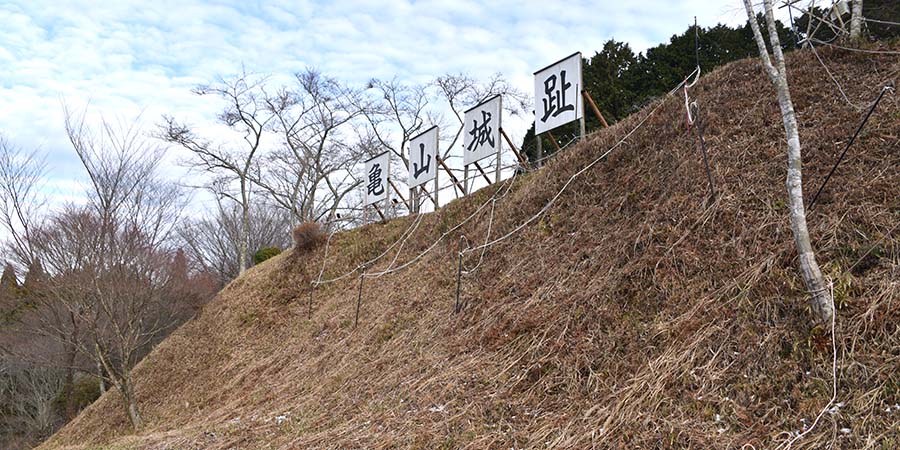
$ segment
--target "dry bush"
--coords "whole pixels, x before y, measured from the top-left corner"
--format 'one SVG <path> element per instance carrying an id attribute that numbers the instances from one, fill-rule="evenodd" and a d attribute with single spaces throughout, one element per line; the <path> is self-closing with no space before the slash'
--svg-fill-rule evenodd
<path id="1" fill-rule="evenodd" d="M 297 226 L 291 231 L 295 249 L 304 252 L 315 249 L 319 244 L 323 242 L 325 238 L 325 234 L 318 222 L 307 221 Z"/>

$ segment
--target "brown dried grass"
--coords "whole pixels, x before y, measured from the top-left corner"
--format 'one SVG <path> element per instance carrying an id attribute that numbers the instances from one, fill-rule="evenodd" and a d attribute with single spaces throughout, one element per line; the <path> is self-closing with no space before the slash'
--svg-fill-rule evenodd
<path id="1" fill-rule="evenodd" d="M 307 252 L 313 250 L 325 241 L 326 236 L 320 224 L 314 221 L 308 221 L 300 224 L 293 228 L 291 232 L 295 250 L 298 254 L 303 252 Z"/>
<path id="2" fill-rule="evenodd" d="M 289 264 L 283 254 L 232 283 L 192 321 L 163 343 L 134 371 L 147 428 L 132 436 L 112 393 L 102 397 L 43 447 L 111 445 L 128 448 L 712 448 L 772 448 L 812 419 L 830 398 L 831 348 L 828 336 L 809 328 L 810 319 L 793 249 L 786 206 L 784 136 L 772 89 L 755 61 L 740 61 L 705 76 L 691 94 L 700 101 L 719 196 L 704 208 L 705 175 L 693 138 L 683 128 L 681 101 L 670 98 L 623 147 L 575 182 L 547 214 L 516 237 L 488 250 L 478 274 L 463 278 L 464 313 L 452 315 L 459 237 L 454 234 L 408 271 L 364 281 L 361 324 L 352 327 L 359 278 L 353 277 L 315 290 L 313 319 L 306 320 L 308 273 L 317 273 L 323 251 L 314 252 L 300 264 Z M 900 110 L 896 95 L 885 99 L 808 220 L 823 270 L 836 281 L 839 401 L 845 404 L 793 448 L 895 448 L 900 444 L 899 411 L 884 412 L 900 400 L 900 316 L 898 309 L 900 191 Z M 860 112 L 846 105 L 811 54 L 797 52 L 789 57 L 790 82 L 802 129 L 807 194 L 818 186 L 860 119 Z M 552 161 L 545 170 L 519 178 L 510 194 L 497 202 L 493 225 L 497 237 L 538 211 L 569 176 L 627 133 L 644 116 L 646 110 L 602 132 Z M 325 278 L 341 275 L 382 251 L 404 233 L 413 219 L 403 218 L 334 236 Z M 819 50 L 855 104 L 870 102 L 883 81 L 897 78 L 899 59 Z M 412 258 L 493 194 L 490 187 L 427 216 L 402 251 L 399 262 Z M 487 210 L 459 231 L 474 243 L 485 239 Z M 878 241 L 877 256 L 861 271 L 848 269 Z M 479 256 L 471 253 L 465 264 L 472 267 Z M 370 270 L 384 269 L 392 254 Z"/>

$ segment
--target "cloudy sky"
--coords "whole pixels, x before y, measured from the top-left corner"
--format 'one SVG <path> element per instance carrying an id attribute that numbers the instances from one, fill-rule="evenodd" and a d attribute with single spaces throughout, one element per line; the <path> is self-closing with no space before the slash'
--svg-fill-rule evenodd
<path id="1" fill-rule="evenodd" d="M 124 1 L 7 0 L 0 2 L 0 133 L 22 148 L 39 147 L 49 153 L 51 174 L 58 189 L 67 190 L 82 175 L 63 132 L 62 103 L 78 109 L 89 105 L 93 113 L 128 121 L 139 114 L 150 127 L 165 113 L 195 124 L 211 123 L 218 104 L 189 93 L 192 86 L 240 71 L 243 64 L 249 72 L 284 75 L 312 66 L 347 83 L 362 84 L 368 79 L 397 77 L 408 82 L 426 82 L 441 74 L 464 72 L 481 79 L 499 71 L 526 93 L 533 87 L 532 71 L 575 51 L 590 55 L 610 38 L 628 42 L 640 51 L 684 30 L 696 14 L 701 26 L 744 22 L 739 0 L 539 1 L 528 2 L 451 0 L 437 1 L 234 1 L 208 2 L 193 0 Z M 509 127 L 519 141 L 527 125 L 522 123 Z"/>

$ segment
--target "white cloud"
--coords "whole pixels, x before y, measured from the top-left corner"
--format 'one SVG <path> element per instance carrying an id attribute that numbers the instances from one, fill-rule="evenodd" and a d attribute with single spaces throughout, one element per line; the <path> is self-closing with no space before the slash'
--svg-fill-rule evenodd
<path id="1" fill-rule="evenodd" d="M 196 124 L 211 123 L 218 104 L 192 95 L 189 88 L 241 70 L 242 63 L 251 72 L 286 75 L 311 65 L 346 82 L 360 84 L 371 78 L 398 78 L 411 82 L 424 82 L 442 74 L 464 72 L 480 78 L 500 71 L 526 93 L 532 87 L 531 71 L 579 49 L 588 57 L 610 38 L 628 42 L 638 51 L 666 40 L 673 34 L 683 31 L 696 14 L 702 26 L 743 22 L 743 13 L 737 0 L 706 0 L 619 2 L 476 2 L 471 0 L 354 2 L 350 1 L 317 2 L 233 1 L 207 3 L 196 0 L 128 1 L 104 2 L 90 1 L 15 0 L 0 6 L 0 23 L 4 24 L 0 42 L 0 131 L 22 147 L 42 147 L 50 152 L 54 179 L 70 180 L 79 178 L 78 166 L 64 136 L 61 101 L 79 108 L 89 102 L 93 111 L 107 116 L 132 117 L 143 112 L 143 120 L 153 125 L 164 112 Z M 527 126 L 525 119 L 510 119 L 505 122 L 518 140 Z"/>

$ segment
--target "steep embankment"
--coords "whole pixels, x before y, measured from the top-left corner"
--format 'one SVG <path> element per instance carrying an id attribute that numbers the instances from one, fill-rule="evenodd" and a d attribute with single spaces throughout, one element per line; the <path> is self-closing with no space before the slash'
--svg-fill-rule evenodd
<path id="1" fill-rule="evenodd" d="M 307 285 L 322 263 L 323 248 L 299 258 L 284 255 L 253 269 L 230 285 L 192 321 L 160 345 L 134 372 L 147 428 L 132 436 L 114 393 L 107 394 L 54 436 L 44 447 L 248 448 L 287 447 L 350 448 L 508 448 L 512 447 L 709 448 L 771 447 L 811 422 L 831 397 L 831 345 L 827 334 L 810 328 L 786 211 L 784 135 L 772 88 L 755 61 L 740 61 L 704 77 L 691 93 L 700 103 L 718 196 L 705 208 L 706 179 L 693 136 L 685 132 L 683 99 L 671 96 L 564 153 L 540 171 L 485 190 L 423 217 L 396 259 L 399 265 L 429 247 L 439 236 L 493 198 L 460 231 L 474 244 L 503 235 L 542 209 L 570 177 L 646 119 L 642 126 L 607 158 L 575 179 L 547 212 L 511 238 L 488 249 L 478 269 L 462 278 L 463 313 L 452 314 L 460 233 L 452 232 L 421 260 L 396 273 L 364 281 L 359 327 L 352 327 L 359 279 L 354 275 L 315 290 L 312 320 L 307 320 Z M 897 95 L 887 95 L 808 219 L 824 272 L 833 279 L 837 302 L 838 404 L 797 447 L 820 447 L 833 439 L 840 448 L 896 448 L 900 441 L 900 353 L 900 229 L 900 112 Z M 863 113 L 848 105 L 811 53 L 790 55 L 790 82 L 802 129 L 807 195 L 821 182 Z M 853 103 L 865 108 L 886 80 L 898 77 L 900 58 L 820 51 Z M 335 235 L 329 250 L 324 278 L 332 278 L 381 253 L 414 224 L 411 217 Z M 385 269 L 395 257 L 392 250 L 369 271 Z M 464 262 L 472 268 L 480 261 L 475 251 Z"/>

